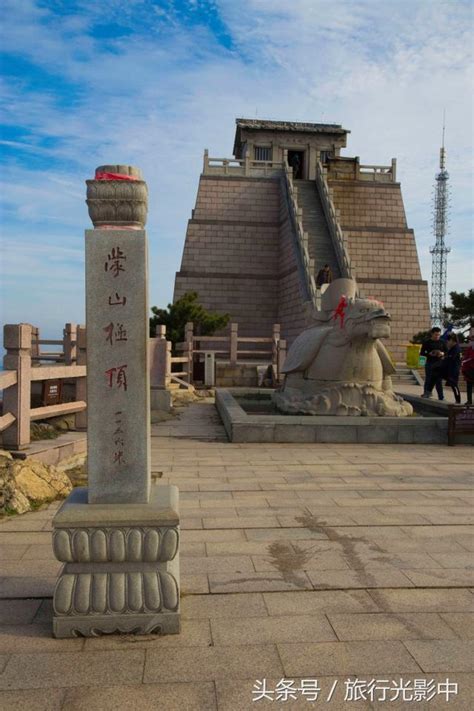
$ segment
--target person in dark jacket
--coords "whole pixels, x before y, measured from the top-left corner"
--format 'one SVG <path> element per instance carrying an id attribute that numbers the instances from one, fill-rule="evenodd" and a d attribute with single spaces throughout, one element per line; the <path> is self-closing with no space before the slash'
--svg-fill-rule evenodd
<path id="1" fill-rule="evenodd" d="M 473 405 L 472 400 L 474 380 L 474 327 L 471 327 L 469 337 L 469 343 L 468 348 L 463 352 L 462 367 L 462 373 L 465 380 L 466 381 L 467 397 L 466 405 Z"/>
<path id="2" fill-rule="evenodd" d="M 330 268 L 328 264 L 325 264 L 323 268 L 319 270 L 316 279 L 316 286 L 319 290 L 323 284 L 330 284 L 332 281 L 332 273 Z"/>
<path id="3" fill-rule="evenodd" d="M 433 388 L 436 388 L 439 400 L 444 400 L 443 386 L 442 382 L 443 376 L 443 359 L 447 351 L 447 347 L 445 342 L 440 340 L 441 330 L 439 327 L 432 327 L 430 334 L 430 338 L 423 342 L 419 355 L 426 357 L 424 391 L 422 395 L 423 398 L 431 398 Z"/>
<path id="4" fill-rule="evenodd" d="M 443 376 L 446 380 L 446 384 L 452 389 L 456 403 L 460 405 L 461 399 L 458 385 L 461 366 L 461 350 L 459 344 L 457 335 L 453 333 L 449 334 L 446 342 L 448 350 L 443 360 Z"/>

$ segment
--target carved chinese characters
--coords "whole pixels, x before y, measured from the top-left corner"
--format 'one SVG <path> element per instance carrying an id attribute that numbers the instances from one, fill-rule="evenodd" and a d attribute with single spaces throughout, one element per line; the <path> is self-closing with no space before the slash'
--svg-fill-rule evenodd
<path id="1" fill-rule="evenodd" d="M 147 500 L 149 489 L 148 425 L 148 374 L 146 366 L 147 326 L 145 233 L 141 230 L 107 229 L 86 232 L 87 288 L 89 450 L 90 491 L 88 499 L 92 502 L 143 502 Z"/>

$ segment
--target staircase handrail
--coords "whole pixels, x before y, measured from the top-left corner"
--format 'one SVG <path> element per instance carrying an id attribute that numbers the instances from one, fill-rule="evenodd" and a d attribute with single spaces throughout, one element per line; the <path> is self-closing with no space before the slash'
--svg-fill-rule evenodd
<path id="1" fill-rule="evenodd" d="M 299 250 L 305 275 L 307 291 L 313 306 L 317 309 L 317 291 L 310 257 L 305 238 L 301 217 L 301 211 L 298 206 L 292 175 L 292 168 L 286 164 L 284 172 L 286 188 L 288 197 L 287 203 L 289 208 L 290 218 L 294 228 L 297 239 L 297 243 Z"/>
<path id="2" fill-rule="evenodd" d="M 335 208 L 331 198 L 328 185 L 321 162 L 317 159 L 316 164 L 316 182 L 332 241 L 335 248 L 341 274 L 345 278 L 352 278 L 352 273 L 351 263 L 344 241 L 343 233 L 338 221 Z"/>

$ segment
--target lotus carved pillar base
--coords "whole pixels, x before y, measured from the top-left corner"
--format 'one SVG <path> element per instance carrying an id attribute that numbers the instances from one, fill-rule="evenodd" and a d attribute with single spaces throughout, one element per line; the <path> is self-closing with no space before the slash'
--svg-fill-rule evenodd
<path id="1" fill-rule="evenodd" d="M 76 489 L 63 504 L 53 520 L 53 547 L 56 558 L 65 563 L 54 592 L 53 633 L 55 637 L 95 636 L 117 632 L 141 634 L 158 633 L 167 634 L 180 632 L 179 543 L 178 489 L 173 486 L 161 486 L 153 488 L 150 504 L 87 504 L 87 489 Z"/>

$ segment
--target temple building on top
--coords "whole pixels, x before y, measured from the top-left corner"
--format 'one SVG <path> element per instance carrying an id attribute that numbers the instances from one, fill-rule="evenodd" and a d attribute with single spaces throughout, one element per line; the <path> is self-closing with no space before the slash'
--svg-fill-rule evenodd
<path id="1" fill-rule="evenodd" d="M 229 313 L 232 321 L 239 323 L 239 336 L 271 336 L 273 323 L 280 323 L 282 337 L 290 342 L 306 327 L 311 305 L 318 306 L 319 295 L 315 282 L 318 271 L 327 263 L 334 277 L 351 277 L 357 280 L 360 295 L 381 300 L 392 316 L 392 336 L 386 344 L 396 360 L 404 360 L 405 345 L 416 332 L 426 329 L 430 323 L 428 288 L 421 275 L 414 233 L 407 225 L 400 184 L 396 180 L 396 159 L 384 166 L 362 165 L 358 157 L 341 156 L 349 131 L 336 124 L 302 123 L 241 118 L 236 120 L 233 159 L 212 159 L 206 149 L 195 206 L 188 224 L 180 271 L 175 276 L 174 301 L 188 291 L 198 291 L 200 301 L 206 308 Z"/>

